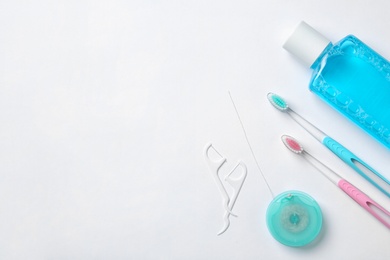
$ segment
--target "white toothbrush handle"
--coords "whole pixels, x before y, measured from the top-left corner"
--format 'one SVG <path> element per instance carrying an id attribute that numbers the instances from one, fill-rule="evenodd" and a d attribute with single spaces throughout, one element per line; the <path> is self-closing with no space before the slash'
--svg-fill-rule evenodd
<path id="1" fill-rule="evenodd" d="M 310 134 L 316 139 L 321 142 L 327 135 L 318 128 L 311 123 L 307 120 L 298 114 L 290 108 L 288 109 L 288 113 L 292 119 L 302 127 Z"/>

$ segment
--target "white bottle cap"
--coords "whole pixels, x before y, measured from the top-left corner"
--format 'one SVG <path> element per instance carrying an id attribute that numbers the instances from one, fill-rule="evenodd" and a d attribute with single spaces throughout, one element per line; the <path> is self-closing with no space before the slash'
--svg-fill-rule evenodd
<path id="1" fill-rule="evenodd" d="M 329 45 L 330 41 L 325 37 L 303 21 L 302 21 L 295 30 L 282 47 L 303 61 L 305 65 L 311 67 L 316 60 L 327 46 Z"/>

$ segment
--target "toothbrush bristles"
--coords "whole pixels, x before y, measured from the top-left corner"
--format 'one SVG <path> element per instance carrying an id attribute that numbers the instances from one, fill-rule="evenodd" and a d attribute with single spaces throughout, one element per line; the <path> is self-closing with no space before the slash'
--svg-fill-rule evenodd
<path id="1" fill-rule="evenodd" d="M 300 154 L 303 152 L 303 148 L 299 143 L 299 142 L 292 137 L 287 135 L 284 135 L 281 137 L 282 141 L 289 150 L 295 153 Z"/>
<path id="2" fill-rule="evenodd" d="M 286 111 L 288 109 L 288 105 L 286 101 L 281 97 L 271 92 L 267 94 L 267 97 L 270 103 L 276 108 L 281 111 Z"/>

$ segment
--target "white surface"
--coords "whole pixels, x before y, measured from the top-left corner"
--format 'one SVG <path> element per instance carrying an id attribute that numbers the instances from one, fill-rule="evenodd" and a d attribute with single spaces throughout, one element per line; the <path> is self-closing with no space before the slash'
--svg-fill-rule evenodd
<path id="1" fill-rule="evenodd" d="M 292 0 L 204 1 L 12 1 L 0 1 L 0 177 L 0 259 L 390 259 L 390 233 L 387 229 L 335 187 L 305 161 L 288 151 L 280 141 L 281 134 L 289 134 L 300 140 L 307 150 L 324 161 L 390 210 L 390 200 L 369 185 L 285 115 L 274 109 L 267 101 L 266 94 L 271 91 L 285 97 L 292 108 L 354 152 L 384 175 L 390 179 L 389 151 L 325 104 L 307 89 L 311 71 L 282 49 L 282 44 L 300 21 L 304 20 L 334 42 L 352 33 L 375 49 L 385 57 L 390 58 L 389 1 L 314 1 Z M 318 201 L 324 213 L 324 230 L 317 244 L 301 249 L 285 247 L 273 239 L 265 226 L 265 212 L 271 197 L 250 153 L 227 92 L 232 93 L 258 160 L 274 192 L 297 189 L 308 193 Z M 248 166 L 248 176 L 234 208 L 238 218 L 231 217 L 231 228 L 221 236 L 215 236 L 222 227 L 222 199 L 201 153 L 209 141 L 228 159 L 227 170 L 241 159 Z"/>

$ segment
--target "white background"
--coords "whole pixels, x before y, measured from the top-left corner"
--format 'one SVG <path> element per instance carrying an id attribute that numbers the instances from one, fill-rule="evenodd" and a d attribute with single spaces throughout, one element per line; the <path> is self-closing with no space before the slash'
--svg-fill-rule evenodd
<path id="1" fill-rule="evenodd" d="M 250 0 L 189 0 L 142 0 L 118 1 L 110 0 L 34 1 L 2 0 L 0 7 L 0 259 L 390 259 L 390 233 L 387 229 L 300 157 L 289 152 L 280 141 L 281 134 L 289 134 L 300 140 L 306 149 L 359 187 L 389 210 L 390 200 L 374 188 L 309 135 L 287 116 L 272 108 L 265 97 L 270 90 L 284 97 L 292 108 L 354 152 L 386 177 L 390 179 L 390 151 L 325 104 L 307 88 L 311 72 L 282 48 L 282 44 L 302 19 L 335 42 L 351 32 L 385 57 L 390 58 L 390 2 L 385 0 L 368 1 Z M 319 240 L 313 245 L 303 248 L 292 248 L 281 245 L 268 232 L 265 221 L 265 212 L 272 198 L 250 152 L 227 91 L 232 93 L 258 161 L 275 194 L 291 189 L 305 191 L 317 200 L 323 211 L 324 227 Z M 227 171 L 241 159 L 248 166 L 248 176 L 234 208 L 238 218 L 231 217 L 231 226 L 222 236 L 216 235 L 222 227 L 223 206 L 221 196 L 203 156 L 203 148 L 210 142 L 229 160 L 223 170 Z"/>

